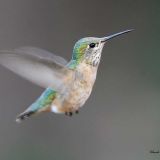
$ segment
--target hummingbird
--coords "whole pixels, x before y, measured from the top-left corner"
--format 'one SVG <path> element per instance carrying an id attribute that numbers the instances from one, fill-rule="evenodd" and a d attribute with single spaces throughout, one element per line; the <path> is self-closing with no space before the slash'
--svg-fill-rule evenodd
<path id="1" fill-rule="evenodd" d="M 0 51 L 0 64 L 13 72 L 26 79 L 36 84 L 45 89 L 38 99 L 33 103 L 23 112 L 17 116 L 16 121 L 19 122 L 28 118 L 33 115 L 36 115 L 45 112 L 52 112 L 60 114 L 64 114 L 71 117 L 74 113 L 78 113 L 80 108 L 85 104 L 91 93 L 96 79 L 97 74 L 97 70 L 101 59 L 101 54 L 105 43 L 109 40 L 113 38 L 132 31 L 131 29 L 100 38 L 94 37 L 89 37 L 83 38 L 77 41 L 74 46 L 71 60 L 67 61 L 63 58 L 47 51 L 39 48 L 33 47 L 22 47 L 17 49 L 5 50 Z"/>

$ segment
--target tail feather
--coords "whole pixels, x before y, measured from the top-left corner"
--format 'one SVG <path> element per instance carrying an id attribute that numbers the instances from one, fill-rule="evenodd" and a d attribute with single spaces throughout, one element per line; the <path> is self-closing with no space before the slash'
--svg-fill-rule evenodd
<path id="1" fill-rule="evenodd" d="M 34 111 L 28 111 L 24 112 L 17 116 L 16 121 L 16 122 L 20 123 L 21 121 L 25 120 L 35 113 Z"/>
<path id="2" fill-rule="evenodd" d="M 32 115 L 42 112 L 48 111 L 48 109 L 51 105 L 56 96 L 56 91 L 52 90 L 54 89 L 48 88 L 47 88 L 35 102 L 29 106 L 27 110 L 26 110 L 17 117 L 16 122 L 20 122 L 28 118 Z"/>

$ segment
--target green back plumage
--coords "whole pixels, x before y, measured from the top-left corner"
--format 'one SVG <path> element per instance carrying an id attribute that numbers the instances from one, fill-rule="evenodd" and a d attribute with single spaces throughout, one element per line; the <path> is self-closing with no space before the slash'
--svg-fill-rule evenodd
<path id="1" fill-rule="evenodd" d="M 27 109 L 30 111 L 34 111 L 34 112 L 47 106 L 50 106 L 56 96 L 56 91 L 52 90 L 54 89 L 48 88 L 47 88 L 37 100 Z"/>
<path id="2" fill-rule="evenodd" d="M 88 45 L 88 39 L 90 38 L 83 38 L 78 41 L 76 43 L 73 49 L 72 59 L 71 60 L 69 64 L 68 65 L 69 68 L 73 69 L 77 68 L 76 67 L 80 62 L 83 57 L 83 56 L 85 53 L 86 49 Z"/>
<path id="3" fill-rule="evenodd" d="M 77 42 L 74 47 L 73 52 L 72 59 L 77 61 L 78 62 L 79 62 L 84 54 L 88 44 L 87 43 L 82 41 L 83 40 L 81 40 Z"/>

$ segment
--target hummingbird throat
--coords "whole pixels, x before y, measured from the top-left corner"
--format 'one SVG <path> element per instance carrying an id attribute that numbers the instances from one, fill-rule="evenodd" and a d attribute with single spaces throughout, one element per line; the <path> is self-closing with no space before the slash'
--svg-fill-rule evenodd
<path id="1" fill-rule="evenodd" d="M 101 57 L 101 52 L 95 53 L 97 52 L 93 53 L 92 54 L 92 55 L 87 56 L 86 54 L 85 61 L 86 63 L 92 66 L 97 67 L 99 65 Z"/>
<path id="2" fill-rule="evenodd" d="M 97 67 L 99 65 L 101 58 L 101 54 L 103 46 L 99 48 L 95 48 L 94 50 L 88 51 L 86 53 L 84 57 L 84 59 L 86 62 L 86 63 L 95 67 Z"/>

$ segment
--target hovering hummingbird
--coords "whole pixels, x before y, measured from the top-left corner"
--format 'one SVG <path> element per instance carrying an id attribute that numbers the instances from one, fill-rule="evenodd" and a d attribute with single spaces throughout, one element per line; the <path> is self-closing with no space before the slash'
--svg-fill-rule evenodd
<path id="1" fill-rule="evenodd" d="M 0 64 L 5 67 L 24 78 L 40 86 L 45 88 L 44 92 L 41 95 L 33 104 L 17 117 L 16 121 L 19 122 L 33 115 L 44 112 L 48 112 L 61 113 L 70 116 L 74 113 L 78 113 L 80 107 L 82 107 L 91 94 L 94 83 L 96 79 L 97 71 L 100 62 L 102 49 L 105 43 L 112 38 L 124 34 L 133 30 L 127 30 L 112 35 L 100 38 L 92 37 L 83 38 L 77 41 L 73 49 L 73 53 L 70 62 L 68 62 L 64 59 L 49 52 L 38 48 L 32 47 L 24 47 L 17 49 L 0 51 Z"/>

